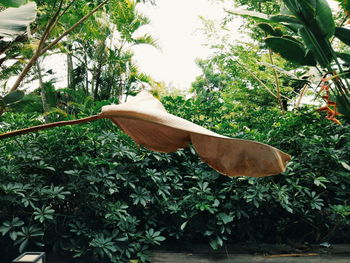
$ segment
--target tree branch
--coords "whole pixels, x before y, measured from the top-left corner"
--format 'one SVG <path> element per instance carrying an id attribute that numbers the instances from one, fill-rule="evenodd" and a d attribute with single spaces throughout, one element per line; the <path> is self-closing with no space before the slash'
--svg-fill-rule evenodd
<path id="1" fill-rule="evenodd" d="M 41 47 L 41 43 L 40 42 L 36 52 L 18 77 L 16 81 L 12 87 L 9 92 L 12 92 L 16 90 L 19 86 L 22 81 L 36 61 L 36 60 L 48 50 L 54 46 L 63 38 L 76 28 L 78 26 L 81 24 L 88 18 L 109 1 L 110 0 L 106 0 L 103 2 L 86 15 L 75 24 L 64 32 L 61 36 L 57 37 L 54 41 L 47 46 L 41 50 L 40 45 Z M 55 19 L 55 18 L 50 21 L 51 25 L 54 23 Z M 45 34 L 45 38 L 47 34 L 48 33 L 44 33 L 42 40 L 44 39 Z M 45 31 L 46 32 L 49 28 L 49 24 Z M 60 13 L 56 12 L 55 16 L 59 14 Z"/>
<path id="2" fill-rule="evenodd" d="M 110 0 L 106 0 L 96 7 L 89 13 L 82 18 L 76 23 L 71 27 L 65 31 L 62 35 L 58 37 L 51 43 L 41 51 L 40 55 L 44 54 L 46 51 L 56 45 L 58 42 L 72 31 L 81 24 L 88 18 L 93 14 L 100 8 Z"/>
<path id="3" fill-rule="evenodd" d="M 13 131 L 1 134 L 0 135 L 0 139 L 3 139 L 20 135 L 37 131 L 56 127 L 63 126 L 79 124 L 81 123 L 88 122 L 103 118 L 99 115 L 94 115 L 92 116 L 80 119 L 67 121 L 63 121 L 46 124 L 31 127 L 23 129 Z"/>

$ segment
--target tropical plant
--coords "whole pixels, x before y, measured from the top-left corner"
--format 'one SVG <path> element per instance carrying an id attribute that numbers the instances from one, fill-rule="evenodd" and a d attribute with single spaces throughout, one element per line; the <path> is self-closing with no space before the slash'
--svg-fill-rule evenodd
<path id="1" fill-rule="evenodd" d="M 36 15 L 36 6 L 35 2 L 31 2 L 27 4 L 23 5 L 26 1 L 1 1 L 0 4 L 10 8 L 5 9 L 4 11 L 0 12 L 0 54 L 2 54 L 8 49 L 9 49 L 17 37 L 22 36 L 26 31 L 29 24 L 35 19 Z M 11 104 L 19 101 L 23 96 L 23 92 L 19 91 L 9 93 L 3 97 L 0 96 L 0 115 L 6 110 L 7 106 Z M 5 59 L 7 59 L 5 55 L 2 59 L 1 65 Z"/>
<path id="2" fill-rule="evenodd" d="M 8 94 L 3 97 L 0 96 L 0 115 L 2 114 L 4 110 L 6 110 L 7 107 L 12 107 L 10 106 L 18 102 L 24 97 L 24 93 L 21 91 L 17 90 Z"/>
<path id="3" fill-rule="evenodd" d="M 350 44 L 347 40 L 350 30 L 342 27 L 336 27 L 334 21 L 331 10 L 326 0 L 305 1 L 283 0 L 284 5 L 281 8 L 281 14 L 267 16 L 269 15 L 247 11 L 234 11 L 232 13 L 250 17 L 260 22 L 259 27 L 269 35 L 265 40 L 266 45 L 275 52 L 279 53 L 282 57 L 296 64 L 304 66 L 314 66 L 319 65 L 325 72 L 321 72 L 323 85 L 328 87 L 329 80 L 334 82 L 331 88 L 332 94 L 327 93 L 324 97 L 327 103 L 326 111 L 329 119 L 338 122 L 336 118 L 339 112 L 343 114 L 349 122 L 350 118 L 350 104 L 349 97 L 350 87 L 347 74 L 340 62 L 339 58 L 348 64 L 348 59 L 347 54 L 341 53 L 337 53 L 332 45 L 331 39 L 335 36 L 345 43 Z"/>

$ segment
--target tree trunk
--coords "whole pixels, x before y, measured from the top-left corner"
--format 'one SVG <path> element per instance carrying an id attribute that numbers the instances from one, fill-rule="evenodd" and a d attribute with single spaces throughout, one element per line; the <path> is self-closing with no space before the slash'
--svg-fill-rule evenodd
<path id="1" fill-rule="evenodd" d="M 73 76 L 73 61 L 71 53 L 71 45 L 68 46 L 67 61 L 67 87 L 75 90 L 75 87 L 72 86 Z"/>
<path id="2" fill-rule="evenodd" d="M 282 103 L 281 94 L 281 90 L 280 86 L 279 77 L 276 70 L 273 68 L 272 67 L 273 74 L 274 72 L 275 83 L 277 99 L 277 103 L 279 104 L 281 110 L 284 111 L 285 111 L 285 106 L 283 102 Z M 270 50 L 269 49 L 269 54 L 270 62 L 273 66 L 274 64 L 274 63 L 272 55 L 272 51 Z"/>
<path id="3" fill-rule="evenodd" d="M 95 82 L 96 80 L 94 91 L 94 100 L 97 100 L 98 98 L 98 92 L 101 80 L 101 73 L 102 67 L 102 63 L 99 63 L 97 69 L 97 71 L 95 77 Z"/>
<path id="4" fill-rule="evenodd" d="M 41 69 L 38 61 L 35 62 L 36 65 L 39 81 L 40 92 L 42 104 L 43 106 L 44 116 L 45 122 L 48 122 L 48 119 L 46 115 L 49 111 L 49 106 L 47 102 L 46 92 L 45 89 L 41 72 Z"/>
<path id="5" fill-rule="evenodd" d="M 88 61 L 86 50 L 85 51 L 84 55 L 85 71 L 85 86 L 86 94 L 89 94 L 89 82 L 88 78 L 89 76 Z"/>

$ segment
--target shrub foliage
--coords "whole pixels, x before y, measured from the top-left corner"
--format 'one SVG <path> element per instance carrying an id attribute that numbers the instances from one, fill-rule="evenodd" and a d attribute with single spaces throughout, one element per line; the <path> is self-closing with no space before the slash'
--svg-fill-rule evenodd
<path id="1" fill-rule="evenodd" d="M 228 178 L 217 173 L 199 160 L 193 149 L 180 150 L 171 154 L 154 153 L 138 146 L 106 119 L 88 124 L 58 128 L 2 141 L 0 145 L 0 246 L 2 251 L 38 249 L 59 251 L 80 258 L 110 262 L 121 262 L 136 258 L 143 262 L 148 260 L 150 247 L 174 240 L 207 242 L 215 249 L 227 242 L 288 242 L 292 241 L 323 242 L 349 242 L 350 184 L 350 132 L 348 127 L 335 125 L 322 119 L 314 112 L 306 109 L 296 112 L 282 114 L 270 111 L 259 111 L 233 117 L 222 114 L 206 121 L 207 116 L 195 115 L 200 106 L 192 101 L 179 98 L 164 98 L 165 106 L 173 113 L 201 124 L 210 124 L 210 128 L 231 136 L 258 140 L 278 147 L 292 155 L 293 159 L 284 174 L 265 178 Z M 21 128 L 39 123 L 35 115 L 6 113 L 2 119 L 1 125 L 7 129 Z"/>

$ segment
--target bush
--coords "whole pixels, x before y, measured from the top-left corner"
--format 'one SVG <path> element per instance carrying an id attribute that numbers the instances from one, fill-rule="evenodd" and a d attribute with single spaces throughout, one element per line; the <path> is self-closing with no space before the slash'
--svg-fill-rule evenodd
<path id="1" fill-rule="evenodd" d="M 193 149 L 180 150 L 171 154 L 154 153 L 139 147 L 108 120 L 101 120 L 88 124 L 57 128 L 2 141 L 0 147 L 2 154 L 0 161 L 0 231 L 2 235 L 0 240 L 1 254 L 6 250 L 11 251 L 13 246 L 22 251 L 44 246 L 41 250 L 68 253 L 77 257 L 108 262 L 125 262 L 136 257 L 143 262 L 149 259 L 148 249 L 165 241 L 180 240 L 185 241 L 208 242 L 214 248 L 222 246 L 224 242 L 239 242 L 243 241 L 268 242 L 309 241 L 349 242 L 349 216 L 350 208 L 347 202 L 350 188 L 349 161 L 350 134 L 348 127 L 333 125 L 308 109 L 298 112 L 282 115 L 267 111 L 255 117 L 252 113 L 248 120 L 235 121 L 229 116 L 216 117 L 210 124 L 217 132 L 221 128 L 223 133 L 232 135 L 244 138 L 260 140 L 280 148 L 293 155 L 292 161 L 284 175 L 262 178 L 230 178 L 220 175 L 199 160 Z M 2 125 L 12 129 L 33 125 L 39 123 L 33 115 L 7 113 L 3 116 Z M 188 119 L 192 116 L 191 103 L 182 99 L 165 98 L 165 105 L 172 112 Z M 195 120 L 204 125 L 203 116 L 198 115 Z"/>

